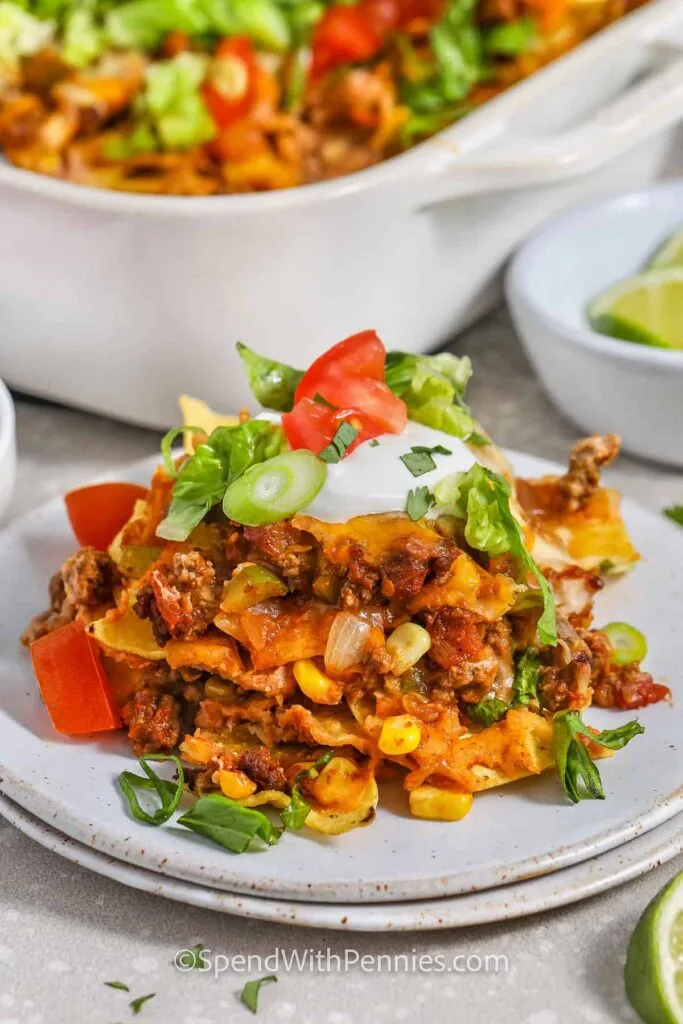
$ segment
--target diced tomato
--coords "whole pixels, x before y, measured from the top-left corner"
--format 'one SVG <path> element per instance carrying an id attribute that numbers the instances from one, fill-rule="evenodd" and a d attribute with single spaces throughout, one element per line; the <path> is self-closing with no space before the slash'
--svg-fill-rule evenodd
<path id="1" fill-rule="evenodd" d="M 343 340 L 321 355 L 306 372 L 296 390 L 294 409 L 281 420 L 291 448 L 305 448 L 318 453 L 331 441 L 340 423 L 345 419 L 361 428 L 361 432 L 345 454 L 350 454 L 360 443 L 384 433 L 400 433 L 407 423 L 407 410 L 404 402 L 393 394 L 385 382 L 385 348 L 374 330 L 366 330 Z M 319 396 L 326 402 L 314 401 Z"/>
<path id="2" fill-rule="evenodd" d="M 236 36 L 223 40 L 218 46 L 216 55 L 203 88 L 203 95 L 212 117 L 219 129 L 223 129 L 237 121 L 247 113 L 253 103 L 257 68 L 254 50 L 251 41 L 246 37 Z"/>
<path id="3" fill-rule="evenodd" d="M 641 708 L 671 698 L 671 690 L 664 685 L 655 683 L 650 675 L 646 673 L 641 673 L 638 678 L 632 681 L 618 681 L 615 686 L 614 691 L 615 706 L 625 710 Z"/>
<path id="4" fill-rule="evenodd" d="M 342 6 L 333 6 L 328 9 L 316 27 L 313 34 L 311 75 L 313 80 L 335 67 L 345 63 L 366 60 L 378 52 L 382 45 L 382 39 L 356 7 Z"/>
<path id="5" fill-rule="evenodd" d="M 74 533 L 80 545 L 93 547 L 105 551 L 131 516 L 137 500 L 145 498 L 147 492 L 145 488 L 131 483 L 113 482 L 93 485 L 75 490 L 66 494 L 64 498 L 69 519 Z"/>
<path id="6" fill-rule="evenodd" d="M 293 407 L 292 411 L 282 416 L 282 425 L 289 444 L 292 449 L 304 448 L 318 454 L 331 442 L 340 424 L 344 421 L 351 422 L 356 428 L 361 427 L 359 434 L 349 446 L 345 454 L 349 454 L 363 442 L 378 436 L 384 432 L 383 427 L 355 410 L 345 409 L 332 409 L 309 398 L 304 398 Z"/>
<path id="7" fill-rule="evenodd" d="M 72 736 L 121 728 L 121 723 L 101 661 L 98 645 L 87 635 L 83 622 L 75 621 L 33 642 L 30 650 L 36 677 L 43 699 L 55 729 L 61 733 Z"/>
<path id="8" fill-rule="evenodd" d="M 399 433 L 405 428 L 407 420 L 407 409 L 405 403 L 395 395 L 383 381 L 367 377 L 346 376 L 331 370 L 318 382 L 317 392 L 330 403 L 338 408 L 352 409 L 380 426 L 383 432 L 392 433 Z"/>
<path id="9" fill-rule="evenodd" d="M 346 376 L 370 377 L 384 382 L 386 349 L 374 330 L 366 330 L 345 339 L 333 346 L 314 361 L 304 375 L 297 388 L 295 398 L 296 402 L 305 397 L 313 398 L 318 390 L 318 386 L 323 377 L 331 370 Z"/>
<path id="10" fill-rule="evenodd" d="M 360 0 L 356 8 L 379 38 L 383 38 L 388 32 L 397 30 L 402 20 L 402 0 Z"/>
<path id="11" fill-rule="evenodd" d="M 184 32 L 175 30 L 169 33 L 164 41 L 163 50 L 164 56 L 168 58 L 172 58 L 190 49 L 190 43 L 189 36 Z"/>

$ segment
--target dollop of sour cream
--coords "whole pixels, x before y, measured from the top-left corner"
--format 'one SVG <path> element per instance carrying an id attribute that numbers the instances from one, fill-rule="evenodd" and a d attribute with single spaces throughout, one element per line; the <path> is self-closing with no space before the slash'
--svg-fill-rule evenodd
<path id="1" fill-rule="evenodd" d="M 316 497 L 302 512 L 326 522 L 344 522 L 356 516 L 371 514 L 405 511 L 409 490 L 426 485 L 430 490 L 447 475 L 457 472 L 466 472 L 478 461 L 492 469 L 491 457 L 497 450 L 493 444 L 485 446 L 470 446 L 461 440 L 420 424 L 409 422 L 401 435 L 389 434 L 378 436 L 376 445 L 366 441 L 338 463 L 329 464 L 326 482 Z M 407 454 L 414 445 L 432 448 L 440 445 L 452 453 L 448 455 L 433 453 L 436 469 L 415 477 L 401 460 L 401 455 Z"/>

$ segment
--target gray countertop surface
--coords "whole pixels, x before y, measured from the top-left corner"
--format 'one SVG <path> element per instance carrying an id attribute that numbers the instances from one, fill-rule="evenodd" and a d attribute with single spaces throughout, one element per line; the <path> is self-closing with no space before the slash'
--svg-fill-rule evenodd
<path id="1" fill-rule="evenodd" d="M 295 1021 L 299 1024 L 380 1024 L 402 1020 L 478 1024 L 599 1024 L 637 1020 L 625 1002 L 622 973 L 629 934 L 647 902 L 683 865 L 682 856 L 639 879 L 581 904 L 504 924 L 431 933 L 358 935 L 298 929 L 254 922 L 178 904 L 124 887 L 50 853 L 0 819 L 0 1024 L 116 1024 L 135 1019 L 144 1024 L 218 1024 L 252 1019 L 236 997 L 249 974 L 180 973 L 173 967 L 174 952 L 200 941 L 213 952 L 227 955 L 313 949 L 367 953 L 493 954 L 507 957 L 507 971 L 468 974 L 390 973 L 361 971 L 322 973 L 279 970 L 278 983 L 262 990 L 260 1016 L 269 1021 Z M 20 397 L 17 402 L 19 473 L 11 514 L 18 515 L 43 500 L 150 453 L 159 442 L 156 434 L 78 412 Z M 484 320 L 457 341 L 457 351 L 470 353 L 476 370 L 469 396 L 479 417 L 501 444 L 561 461 L 579 430 L 560 416 L 544 396 L 502 311 Z M 611 483 L 654 510 L 683 499 L 683 475 L 624 457 L 610 475 Z M 156 992 L 135 1018 L 127 1004 L 133 997 Z M 129 984 L 131 995 L 104 986 L 111 979 Z"/>

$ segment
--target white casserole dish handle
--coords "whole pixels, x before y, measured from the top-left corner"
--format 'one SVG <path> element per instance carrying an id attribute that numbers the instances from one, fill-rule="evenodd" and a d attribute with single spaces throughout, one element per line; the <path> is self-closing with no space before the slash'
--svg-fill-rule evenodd
<path id="1" fill-rule="evenodd" d="M 563 131 L 542 136 L 515 134 L 501 118 L 491 132 L 473 134 L 468 145 L 456 149 L 435 145 L 428 169 L 426 187 L 422 191 L 420 205 L 427 206 L 441 201 L 490 192 L 550 184 L 590 173 L 683 119 L 683 38 L 678 45 L 674 42 L 677 32 L 683 34 L 683 8 L 673 18 L 669 17 L 646 38 L 634 36 L 629 43 L 645 51 L 643 64 L 651 67 L 660 51 L 660 67 L 607 103 L 580 124 Z M 595 48 L 596 60 L 605 60 L 604 54 Z M 590 64 L 587 60 L 587 87 L 590 88 Z M 661 68 L 661 59 L 667 52 L 669 61 Z M 529 95 L 528 105 L 533 104 L 535 97 Z"/>

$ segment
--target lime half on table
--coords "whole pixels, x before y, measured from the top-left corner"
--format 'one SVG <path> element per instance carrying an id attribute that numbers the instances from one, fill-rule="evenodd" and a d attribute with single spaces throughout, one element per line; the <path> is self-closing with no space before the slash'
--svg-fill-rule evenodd
<path id="1" fill-rule="evenodd" d="M 678 231 L 658 250 L 649 262 L 646 268 L 647 270 L 664 269 L 675 267 L 683 267 L 683 231 Z"/>
<path id="2" fill-rule="evenodd" d="M 626 991 L 632 1005 L 645 1024 L 683 1024 L 683 873 L 679 873 L 651 902 L 640 919 L 630 940 L 625 970 Z"/>
<path id="3" fill-rule="evenodd" d="M 593 301 L 588 309 L 588 320 L 595 331 L 616 338 L 651 346 L 673 349 L 683 349 L 683 266 L 666 269 L 652 270 L 622 281 Z"/>

